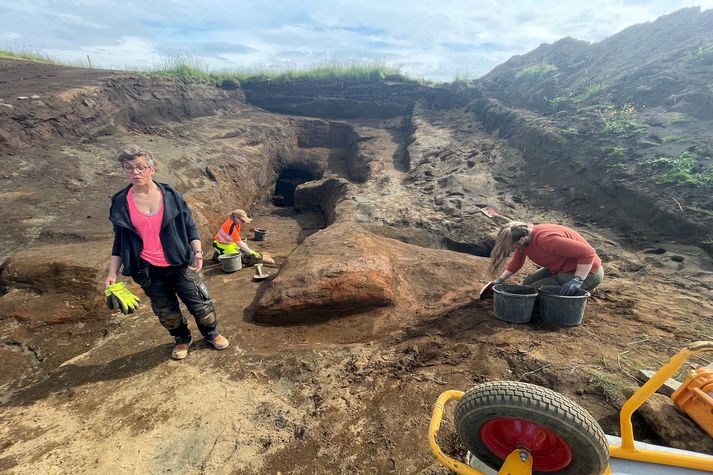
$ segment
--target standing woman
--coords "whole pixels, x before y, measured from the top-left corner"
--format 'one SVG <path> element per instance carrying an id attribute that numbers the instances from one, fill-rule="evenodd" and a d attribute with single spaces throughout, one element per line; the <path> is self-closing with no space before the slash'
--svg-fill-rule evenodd
<path id="1" fill-rule="evenodd" d="M 173 359 L 182 359 L 187 356 L 192 337 L 186 320 L 181 312 L 178 299 L 181 299 L 195 319 L 199 330 L 207 341 L 217 350 L 228 348 L 229 341 L 219 333 L 215 307 L 198 273 L 203 265 L 203 254 L 199 234 L 190 210 L 180 193 L 166 184 L 154 181 L 155 163 L 152 154 L 134 145 L 127 145 L 120 150 L 117 158 L 131 183 L 113 196 L 109 218 L 113 225 L 114 239 L 108 277 L 104 283 L 107 288 L 116 282 L 120 267 L 123 275 L 130 276 L 140 285 L 151 302 L 152 309 L 161 323 L 176 340 L 172 355 Z"/>
<path id="2" fill-rule="evenodd" d="M 541 224 L 535 225 L 512 221 L 500 229 L 492 252 L 488 273 L 493 277 L 500 275 L 494 283 L 502 283 L 521 269 L 527 257 L 543 268 L 525 277 L 523 284 L 538 288 L 547 285 L 562 286 L 560 295 L 575 295 L 578 289 L 591 290 L 602 282 L 604 274 L 600 259 L 593 247 L 578 233 L 564 226 L 553 224 Z M 514 250 L 514 255 L 503 271 L 504 263 Z"/>

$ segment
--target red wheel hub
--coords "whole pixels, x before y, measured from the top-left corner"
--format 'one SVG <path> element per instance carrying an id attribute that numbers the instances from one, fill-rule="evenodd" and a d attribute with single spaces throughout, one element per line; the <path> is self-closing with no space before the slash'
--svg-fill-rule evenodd
<path id="1" fill-rule="evenodd" d="M 525 448 L 530 452 L 533 458 L 533 470 L 544 472 L 560 470 L 568 466 L 572 459 L 572 453 L 568 444 L 558 435 L 553 431 L 541 425 L 524 419 L 506 418 L 497 418 L 485 423 L 480 430 L 480 437 L 485 446 L 494 454 L 503 460 L 517 448 Z"/>

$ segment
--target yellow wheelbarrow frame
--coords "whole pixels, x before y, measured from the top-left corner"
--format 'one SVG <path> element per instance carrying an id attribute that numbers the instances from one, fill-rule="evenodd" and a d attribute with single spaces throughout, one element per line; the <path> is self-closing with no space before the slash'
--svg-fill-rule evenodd
<path id="1" fill-rule="evenodd" d="M 676 373 L 687 359 L 694 354 L 713 350 L 713 341 L 701 341 L 690 344 L 675 355 L 626 401 L 620 412 L 621 446 L 609 445 L 609 453 L 611 457 L 698 470 L 713 472 L 713 459 L 691 455 L 662 452 L 636 448 L 631 420 L 632 414 L 672 376 Z M 435 440 L 445 411 L 445 404 L 451 400 L 460 400 L 465 393 L 462 391 L 450 390 L 442 393 L 435 403 L 428 431 L 428 440 L 432 453 L 440 463 L 450 470 L 463 475 L 484 475 L 482 472 L 450 457 L 443 452 Z M 518 448 L 509 455 L 498 473 L 504 475 L 530 475 L 532 471 L 532 457 L 526 449 Z M 604 474 L 611 474 L 611 470 L 608 466 Z"/>

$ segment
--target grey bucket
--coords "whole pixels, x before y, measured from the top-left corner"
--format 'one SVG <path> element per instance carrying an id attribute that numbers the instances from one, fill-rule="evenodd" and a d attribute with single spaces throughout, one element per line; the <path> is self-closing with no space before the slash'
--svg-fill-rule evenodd
<path id="1" fill-rule="evenodd" d="M 559 294 L 562 286 L 544 286 L 540 288 L 539 299 L 540 317 L 544 321 L 560 325 L 573 326 L 581 325 L 587 300 L 591 293 L 579 288 L 574 296 L 563 296 Z"/>
<path id="2" fill-rule="evenodd" d="M 222 265 L 223 271 L 228 273 L 237 271 L 237 270 L 241 269 L 242 265 L 241 257 L 241 253 L 233 253 L 231 254 L 224 254 L 219 256 L 218 258 Z"/>
<path id="3" fill-rule="evenodd" d="M 267 229 L 258 228 L 254 228 L 254 240 L 257 241 L 264 241 L 266 237 L 267 231 L 268 233 Z"/>
<path id="4" fill-rule="evenodd" d="M 513 323 L 527 323 L 531 318 L 533 307 L 538 294 L 537 289 L 528 286 L 504 284 L 498 284 L 493 287 L 494 297 L 494 309 L 495 317 L 500 320 Z"/>

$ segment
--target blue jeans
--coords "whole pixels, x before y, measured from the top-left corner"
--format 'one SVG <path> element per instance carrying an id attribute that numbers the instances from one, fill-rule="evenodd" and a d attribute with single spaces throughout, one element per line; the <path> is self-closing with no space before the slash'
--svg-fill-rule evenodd
<path id="1" fill-rule="evenodd" d="M 155 266 L 142 260 L 137 274 L 133 276 L 133 280 L 140 285 L 151 302 L 152 310 L 158 317 L 160 322 L 179 343 L 186 343 L 191 340 L 191 333 L 186 320 L 182 314 L 179 305 L 179 297 L 195 320 L 199 330 L 205 338 L 211 340 L 219 335 L 217 318 L 214 304 L 205 285 L 198 274 L 185 267 L 174 266 L 164 267 Z"/>

